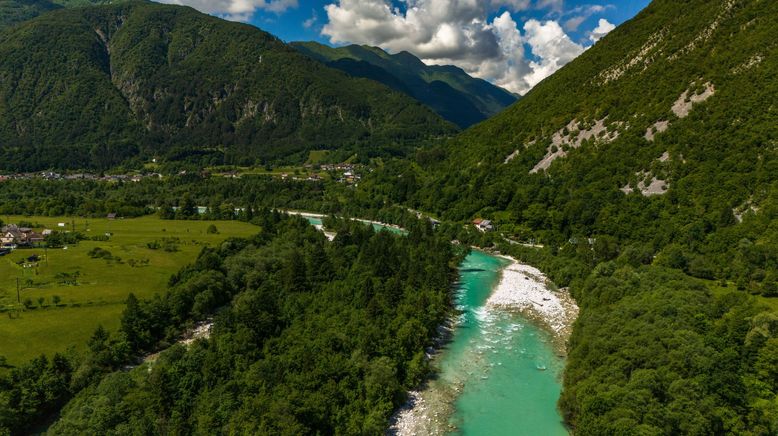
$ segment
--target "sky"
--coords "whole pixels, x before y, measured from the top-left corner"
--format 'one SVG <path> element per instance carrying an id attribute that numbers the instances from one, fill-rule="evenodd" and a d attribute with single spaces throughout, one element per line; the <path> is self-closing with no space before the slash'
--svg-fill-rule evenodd
<path id="1" fill-rule="evenodd" d="M 607 0 L 590 2 L 575 0 L 159 0 L 166 3 L 189 5 L 203 12 L 230 20 L 250 23 L 288 42 L 313 40 L 330 45 L 364 44 L 378 46 L 392 53 L 408 50 L 428 64 L 457 65 L 473 76 L 481 78 L 519 94 L 524 94 L 542 80 L 582 53 L 615 27 L 634 16 L 648 4 L 649 0 Z"/>

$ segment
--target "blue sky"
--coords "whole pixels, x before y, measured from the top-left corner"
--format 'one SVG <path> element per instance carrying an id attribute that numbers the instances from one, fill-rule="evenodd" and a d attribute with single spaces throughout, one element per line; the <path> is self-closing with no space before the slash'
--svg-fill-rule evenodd
<path id="1" fill-rule="evenodd" d="M 590 2 L 567 0 L 160 0 L 165 2 L 190 5 L 202 11 L 228 19 L 247 22 L 274 34 L 285 41 L 313 40 L 336 46 L 352 43 L 379 46 L 390 52 L 409 51 L 430 64 L 451 64 L 459 66 L 472 75 L 483 78 L 512 91 L 523 94 L 540 81 L 580 54 L 615 27 L 634 16 L 648 4 L 649 0 Z"/>
<path id="2" fill-rule="evenodd" d="M 328 38 L 321 34 L 322 27 L 328 21 L 325 6 L 337 2 L 329 0 L 299 0 L 297 7 L 289 8 L 283 14 L 259 9 L 249 22 L 275 35 L 288 42 L 295 41 L 312 40 L 331 45 Z M 577 29 L 569 33 L 572 39 L 584 42 L 587 38 L 585 32 L 596 27 L 599 18 L 604 18 L 613 24 L 618 25 L 633 17 L 648 4 L 650 0 L 641 0 L 629 1 L 622 0 L 598 3 L 582 1 L 565 1 L 563 7 L 565 13 L 574 15 L 574 9 L 597 4 L 608 7 L 603 12 L 593 14 L 583 21 Z M 511 13 L 516 21 L 525 21 L 530 18 L 542 19 L 559 19 L 559 13 L 546 9 L 535 9 L 515 13 Z M 489 12 L 489 19 L 492 19 L 510 8 L 503 6 Z M 310 27 L 305 27 L 306 21 L 315 17 L 316 21 Z"/>

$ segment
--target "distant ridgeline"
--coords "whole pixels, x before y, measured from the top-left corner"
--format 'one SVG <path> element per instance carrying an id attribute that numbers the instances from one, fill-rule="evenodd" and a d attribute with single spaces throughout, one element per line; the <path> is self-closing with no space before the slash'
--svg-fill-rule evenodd
<path id="1" fill-rule="evenodd" d="M 210 17 L 190 8 L 130 0 L 110 5 L 55 10 L 0 30 L 0 168 L 17 171 L 50 168 L 106 168 L 132 159 L 159 156 L 202 164 L 225 163 L 253 164 L 258 161 L 303 161 L 310 149 L 336 149 L 373 155 L 400 155 L 427 139 L 455 132 L 455 127 L 415 100 L 370 80 L 354 78 L 314 61 L 257 28 Z M 56 7 L 18 0 L 29 17 Z M 14 5 L 3 2 L 0 11 L 7 22 L 23 17 L 7 18 Z"/>
<path id="2" fill-rule="evenodd" d="M 352 76 L 372 79 L 410 96 L 433 109 L 439 115 L 463 128 L 482 121 L 498 113 L 517 100 L 517 96 L 484 80 L 471 77 L 460 68 L 453 66 L 429 66 L 413 55 L 405 51 L 397 54 L 389 54 L 377 47 L 353 45 L 338 48 L 334 48 L 314 42 L 295 42 L 290 44 L 301 52 L 330 66 L 341 70 Z"/>

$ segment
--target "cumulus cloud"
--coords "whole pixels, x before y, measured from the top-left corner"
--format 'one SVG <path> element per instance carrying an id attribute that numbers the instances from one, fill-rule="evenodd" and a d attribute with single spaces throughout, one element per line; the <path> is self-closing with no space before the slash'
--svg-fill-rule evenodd
<path id="1" fill-rule="evenodd" d="M 472 75 L 488 80 L 514 92 L 524 94 L 536 84 L 584 51 L 584 47 L 572 41 L 557 21 L 528 20 L 521 28 L 507 10 L 488 21 L 490 7 L 505 7 L 512 11 L 541 7 L 554 11 L 562 5 L 562 0 L 493 0 L 489 1 L 469 0 L 407 0 L 405 10 L 394 7 L 388 0 L 341 0 L 325 7 L 328 20 L 321 32 L 334 44 L 351 43 L 376 45 L 393 52 L 408 51 L 423 59 L 428 64 L 451 64 L 459 66 Z"/>
<path id="2" fill-rule="evenodd" d="M 598 22 L 598 26 L 590 32 L 589 37 L 592 42 L 596 42 L 608 33 L 616 28 L 616 26 L 605 19 L 600 18 Z"/>
<path id="3" fill-rule="evenodd" d="M 557 21 L 547 21 L 543 23 L 536 20 L 529 20 L 524 25 L 527 41 L 531 48 L 532 52 L 539 60 L 529 62 L 532 72 L 524 78 L 529 86 L 533 87 L 542 80 L 550 75 L 582 53 L 585 49 L 580 45 L 572 42 Z"/>
<path id="4" fill-rule="evenodd" d="M 258 10 L 262 10 L 275 13 L 282 13 L 288 9 L 298 7 L 298 0 L 157 0 L 164 3 L 190 6 L 202 12 L 219 16 L 234 21 L 249 21 Z"/>

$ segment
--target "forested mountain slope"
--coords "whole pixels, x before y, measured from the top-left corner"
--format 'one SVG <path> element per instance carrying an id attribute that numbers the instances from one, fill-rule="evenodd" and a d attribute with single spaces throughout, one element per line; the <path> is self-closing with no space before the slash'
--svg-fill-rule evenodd
<path id="1" fill-rule="evenodd" d="M 0 0 L 0 29 L 32 18 L 48 11 L 58 9 L 59 6 L 47 0 Z"/>
<path id="2" fill-rule="evenodd" d="M 10 25 L 16 24 L 33 18 L 46 12 L 66 7 L 72 7 L 87 6 L 97 4 L 103 4 L 112 3 L 112 0 L 0 0 L 0 29 Z"/>
<path id="3" fill-rule="evenodd" d="M 504 231 L 559 244 L 575 237 L 605 234 L 626 240 L 652 241 L 656 249 L 675 241 L 699 249 L 711 232 L 732 232 L 738 223 L 765 218 L 774 213 L 778 172 L 778 80 L 778 41 L 773 37 L 778 21 L 778 3 L 765 1 L 684 2 L 682 15 L 677 2 L 658 0 L 554 75 L 545 80 L 512 107 L 497 116 L 464 132 L 443 149 L 421 154 L 419 161 L 428 171 L 414 174 L 415 193 L 410 202 L 450 218 L 467 219 L 477 215 L 494 218 Z M 723 261 L 712 269 L 732 268 L 728 261 Z"/>
<path id="4" fill-rule="evenodd" d="M 352 76 L 372 79 L 413 97 L 431 108 L 446 119 L 462 127 L 467 127 L 491 117 L 516 101 L 517 97 L 509 92 L 484 80 L 471 77 L 460 68 L 452 66 L 428 66 L 415 56 L 407 52 L 390 54 L 377 47 L 355 45 L 333 48 L 314 42 L 295 42 L 291 45 L 307 55 L 330 66 L 341 70 Z"/>
<path id="5" fill-rule="evenodd" d="M 0 122 L 1 166 L 7 169 L 77 168 L 90 167 L 105 168 L 138 155 L 161 155 L 176 159 L 197 157 L 199 163 L 212 161 L 242 163 L 283 158 L 312 149 L 343 147 L 370 152 L 397 153 L 406 143 L 454 131 L 452 126 L 428 109 L 404 95 L 367 79 L 355 79 L 307 58 L 269 34 L 251 26 L 227 22 L 183 7 L 135 1 L 111 5 L 66 9 L 48 13 L 0 32 Z"/>
<path id="6" fill-rule="evenodd" d="M 493 219 L 500 233 L 516 240 L 544 243 L 542 251 L 504 243 L 502 248 L 547 269 L 558 284 L 570 287 L 582 309 L 572 337 L 561 407 L 577 434 L 769 434 L 778 433 L 778 357 L 778 315 L 762 303 L 775 307 L 778 285 L 778 43 L 778 3 L 771 1 L 655 1 L 636 17 L 622 25 L 501 114 L 464 132 L 445 147 L 418 153 L 417 164 L 400 164 L 363 185 L 375 184 L 370 198 L 386 197 L 458 222 L 480 217 Z M 401 175 L 401 184 L 387 185 Z"/>

